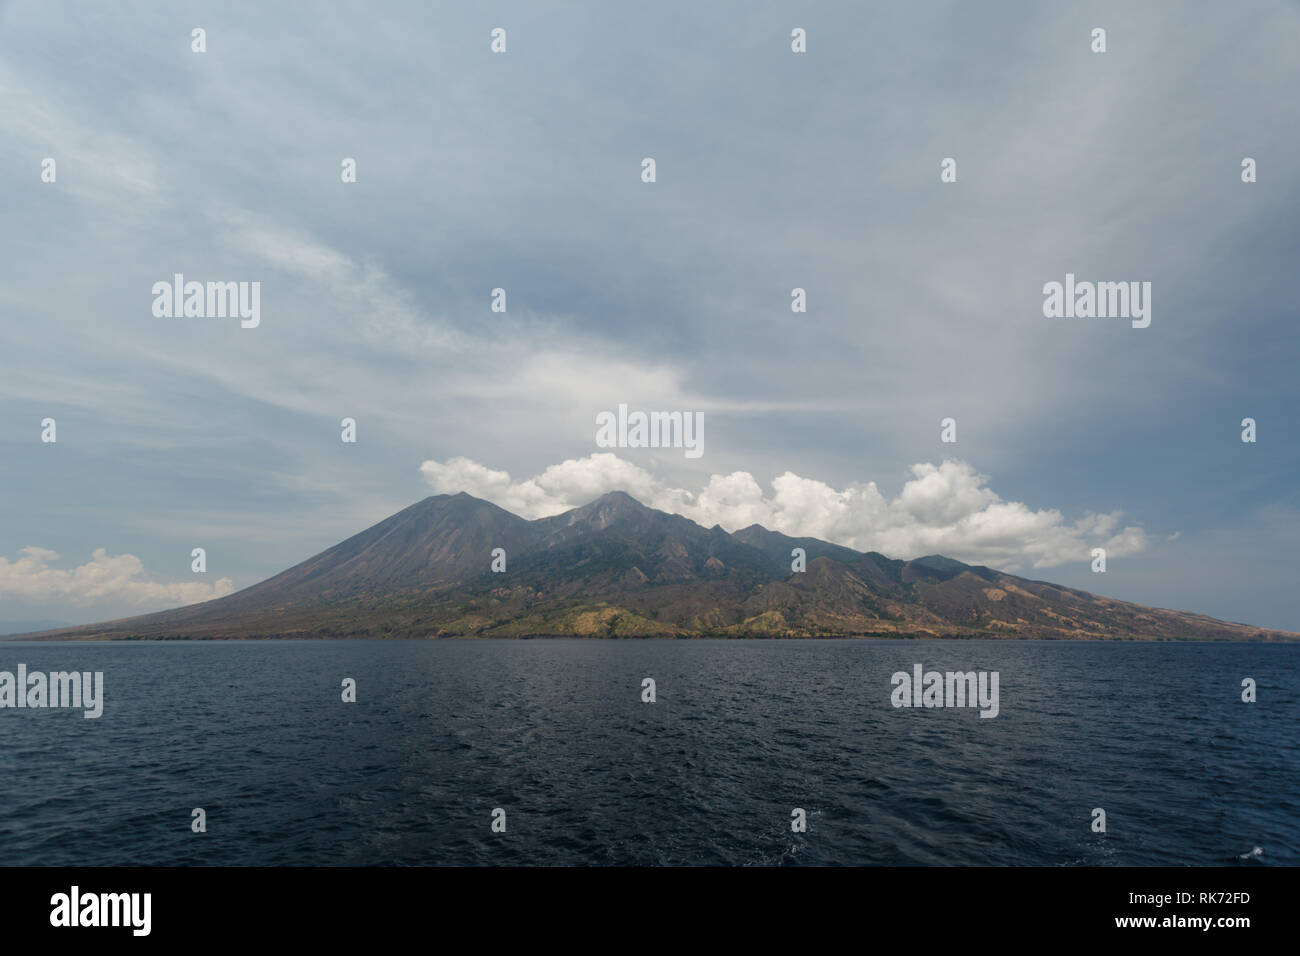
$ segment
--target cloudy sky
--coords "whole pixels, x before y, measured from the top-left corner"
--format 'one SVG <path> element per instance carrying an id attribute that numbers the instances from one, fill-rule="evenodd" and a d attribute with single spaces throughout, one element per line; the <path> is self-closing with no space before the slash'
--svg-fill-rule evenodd
<path id="1" fill-rule="evenodd" d="M 1191 4 L 673 3 L 67 4 L 45 1 L 0 3 L 0 621 L 84 622 L 191 602 L 258 582 L 429 494 L 466 490 L 529 517 L 554 513 L 616 488 L 709 525 L 764 525 L 905 557 L 937 552 L 1130 600 L 1300 631 L 1294 550 L 1299 537 L 1295 304 L 1300 10 L 1292 3 Z M 1152 323 L 1043 317 L 1043 286 L 1070 271 L 1083 280 L 1152 282 Z M 594 417 L 618 407 L 704 413 L 704 452 L 597 447 Z M 261 282 L 261 320 L 155 317 L 151 287 L 178 272 L 193 280 Z M 1089 571 L 1095 546 L 1108 548 L 1107 573 Z M 193 547 L 207 549 L 207 574 L 190 572 Z M 807 289 L 807 313 L 791 312 L 792 288 Z M 1242 418 L 1258 421 L 1258 442 L 1241 442 Z M 1257 160 L 1258 183 L 1242 183 L 1242 158 Z M 340 441 L 342 418 L 357 420 L 357 443 Z M 957 182 L 939 182 L 944 157 L 957 160 Z M 791 53 L 793 28 L 807 30 L 807 53 Z M 41 442 L 42 419 L 57 420 L 57 443 Z M 939 441 L 945 417 L 957 420 L 956 443 Z M 494 27 L 506 29 L 506 53 L 489 50 Z M 1107 29 L 1105 54 L 1091 52 L 1093 28 Z M 343 158 L 356 159 L 357 182 L 340 181 Z M 490 310 L 492 289 L 506 289 L 507 312 Z M 655 158 L 657 182 L 641 181 L 643 157 Z M 195 27 L 206 30 L 206 53 L 190 50 Z M 43 159 L 56 160 L 56 181 L 42 182 Z"/>

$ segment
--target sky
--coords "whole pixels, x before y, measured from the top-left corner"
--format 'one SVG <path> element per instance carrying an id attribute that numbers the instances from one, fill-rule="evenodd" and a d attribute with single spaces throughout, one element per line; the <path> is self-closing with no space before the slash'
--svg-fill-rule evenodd
<path id="1" fill-rule="evenodd" d="M 614 489 L 729 531 L 757 523 L 905 558 L 938 553 L 1113 597 L 1298 631 L 1294 547 L 1300 537 L 1295 314 L 1300 7 L 1293 3 L 656 3 L 86 4 L 9 1 L 0 9 L 0 622 L 83 623 L 205 600 L 265 579 L 431 494 L 467 491 L 528 517 L 553 514 Z M 1151 323 L 1044 315 L 1044 285 L 1080 280 L 1151 282 Z M 703 416 L 703 451 L 598 446 L 595 418 L 619 406 Z M 155 315 L 153 286 L 180 273 L 189 281 L 260 282 L 260 319 Z M 792 312 L 792 289 L 805 289 L 807 312 Z M 1242 182 L 1243 158 L 1255 159 L 1257 182 Z M 940 181 L 943 159 L 955 159 L 956 181 Z M 342 419 L 356 420 L 356 442 L 342 441 Z M 1245 417 L 1256 420 L 1256 442 L 1241 441 Z M 1106 549 L 1106 573 L 1092 571 L 1095 547 Z M 505 29 L 505 53 L 491 50 L 493 29 Z"/>

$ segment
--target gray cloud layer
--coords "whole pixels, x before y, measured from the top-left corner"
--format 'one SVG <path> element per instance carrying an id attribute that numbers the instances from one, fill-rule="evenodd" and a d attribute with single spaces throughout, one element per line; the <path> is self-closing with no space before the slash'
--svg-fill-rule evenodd
<path id="1" fill-rule="evenodd" d="M 1275 626 L 1299 627 L 1269 536 L 1298 515 L 1292 290 L 1297 202 L 1292 94 L 1300 81 L 1294 5 L 1007 5 L 667 4 L 628 10 L 597 4 L 285 8 L 125 4 L 94 12 L 53 2 L 0 7 L 0 162 L 7 221 L 0 264 L 4 501 L 0 552 L 16 562 L 21 548 L 138 556 L 153 580 L 186 583 L 190 547 L 208 546 L 214 573 L 246 586 L 428 493 L 418 465 L 463 458 L 523 476 L 593 455 L 592 415 L 616 405 L 705 411 L 711 427 L 706 459 L 627 453 L 659 486 L 704 492 L 714 477 L 746 472 L 760 485 L 757 514 L 779 511 L 765 484 L 789 472 L 839 493 L 876 484 L 886 504 L 905 494 L 912 464 L 957 457 L 1030 515 L 1061 513 L 1060 528 L 1114 514 L 1160 541 L 1097 579 L 1083 562 L 1058 566 L 1064 583 Z M 1043 319 L 1040 287 L 1065 275 L 1153 282 L 1153 325 Z M 262 326 L 152 317 L 149 288 L 173 275 L 263 282 Z M 1241 446 L 1236 423 L 1250 413 L 1262 424 L 1259 445 Z M 1218 592 L 1187 575 L 1199 560 L 1219 567 Z M 59 419 L 58 446 L 35 442 L 45 415 Z M 959 444 L 939 445 L 938 420 L 958 418 Z M 488 30 L 509 29 L 509 53 L 488 53 Z M 342 416 L 358 419 L 358 445 L 337 441 Z M 790 27 L 808 29 L 809 53 L 789 53 Z M 958 159 L 958 183 L 937 182 L 942 157 Z M 1088 33 L 1106 26 L 1110 52 L 1091 54 Z M 1259 160 L 1259 183 L 1239 182 L 1244 155 Z M 806 316 L 788 310 L 793 286 L 809 290 Z M 641 157 L 656 157 L 659 182 L 640 183 Z M 339 182 L 342 157 L 358 159 L 358 183 Z M 208 30 L 207 54 L 188 51 L 193 26 Z M 508 289 L 508 313 L 488 310 L 492 288 Z M 58 183 L 39 182 L 44 156 L 58 159 Z M 986 553 L 1015 563 L 1016 537 Z M 862 526 L 851 540 L 896 542 Z"/>

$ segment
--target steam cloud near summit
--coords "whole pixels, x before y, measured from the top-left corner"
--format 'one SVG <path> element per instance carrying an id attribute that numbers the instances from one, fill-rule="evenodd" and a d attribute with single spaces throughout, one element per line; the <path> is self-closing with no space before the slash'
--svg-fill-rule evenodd
<path id="1" fill-rule="evenodd" d="M 860 550 L 906 559 L 934 553 L 1014 572 L 1028 560 L 1030 568 L 1043 568 L 1090 560 L 1092 547 L 1105 547 L 1109 559 L 1146 550 L 1147 537 L 1141 526 L 1120 526 L 1121 511 L 1087 515 L 1070 523 L 1055 509 L 1034 510 L 1020 502 L 1004 501 L 968 463 L 958 460 L 913 464 L 910 477 L 896 497 L 886 498 L 873 482 L 851 484 L 842 490 L 788 471 L 772 480 L 769 495 L 751 473 L 713 474 L 699 492 L 669 487 L 649 472 L 611 453 L 597 453 L 581 459 L 568 459 L 522 481 L 465 457 L 425 462 L 419 467 L 427 483 L 438 493 L 466 492 L 527 518 L 547 517 L 586 503 L 605 492 L 621 490 L 650 507 L 687 517 L 708 528 L 717 523 L 730 532 L 756 523 L 791 536 L 812 536 Z"/>

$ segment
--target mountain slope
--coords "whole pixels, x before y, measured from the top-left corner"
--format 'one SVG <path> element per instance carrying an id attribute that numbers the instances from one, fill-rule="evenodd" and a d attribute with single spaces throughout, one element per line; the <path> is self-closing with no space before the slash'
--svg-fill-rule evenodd
<path id="1" fill-rule="evenodd" d="M 225 608 L 254 607 L 262 600 L 308 602 L 353 594 L 454 584 L 479 575 L 492 548 L 503 547 L 509 552 L 519 550 L 537 540 L 537 527 L 491 503 L 463 494 L 430 497 L 282 573 L 225 599 Z"/>
<path id="2" fill-rule="evenodd" d="M 1175 611 L 1150 608 L 969 565 L 936 554 L 904 562 L 810 538 L 793 538 L 756 525 L 731 533 L 646 507 L 618 491 L 558 516 L 529 521 L 466 494 L 430 497 L 270 579 L 219 600 L 144 616 L 24 636 L 40 640 L 320 637 L 595 636 L 863 636 L 1123 639 L 1300 640 L 1300 634 L 1266 630 Z M 806 570 L 792 572 L 792 549 L 805 549 Z M 506 551 L 505 573 L 490 570 L 495 548 Z"/>

